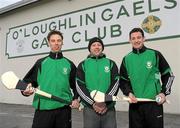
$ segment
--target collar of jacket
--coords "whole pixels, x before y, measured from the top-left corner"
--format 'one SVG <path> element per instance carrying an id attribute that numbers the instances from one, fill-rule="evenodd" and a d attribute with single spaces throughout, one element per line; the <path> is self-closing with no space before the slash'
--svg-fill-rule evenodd
<path id="1" fill-rule="evenodd" d="M 132 52 L 133 50 L 133 53 L 138 54 L 142 53 L 147 49 L 144 45 L 141 49 L 137 49 L 133 48 Z"/>
<path id="2" fill-rule="evenodd" d="M 61 59 L 63 56 L 62 52 L 52 52 L 52 50 L 49 54 L 49 57 L 53 59 Z"/>
<path id="3" fill-rule="evenodd" d="M 99 56 L 95 56 L 91 54 L 89 54 L 87 58 L 97 59 L 104 58 L 107 56 L 103 53 L 102 52 Z"/>

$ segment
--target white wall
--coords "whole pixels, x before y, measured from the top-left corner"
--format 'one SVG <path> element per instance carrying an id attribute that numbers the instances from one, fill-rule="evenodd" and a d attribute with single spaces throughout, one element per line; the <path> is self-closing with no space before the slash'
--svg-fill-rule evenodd
<path id="1" fill-rule="evenodd" d="M 7 13 L 1 16 L 0 17 L 0 74 L 9 70 L 13 70 L 21 79 L 25 75 L 38 58 L 45 56 L 46 55 L 41 55 L 25 57 L 10 59 L 5 55 L 6 41 L 6 34 L 9 30 L 9 28 L 16 26 L 51 17 L 82 9 L 96 5 L 101 3 L 110 2 L 110 0 L 70 0 L 72 1 L 64 0 L 47 0 L 39 4 L 35 4 L 15 10 L 14 12 Z M 180 64 L 179 60 L 180 54 L 180 49 L 179 38 L 173 38 L 175 39 L 170 39 L 147 42 L 145 46 L 161 51 L 169 63 L 176 77 L 172 89 L 172 94 L 168 98 L 171 102 L 171 104 L 165 104 L 165 112 L 170 113 L 176 113 L 180 114 L 180 93 L 177 92 L 180 90 L 180 80 L 178 79 L 180 74 L 179 66 Z M 0 102 L 6 103 L 27 104 L 31 104 L 33 96 L 27 98 L 22 96 L 19 91 L 10 91 L 4 88 L 0 82 Z M 112 59 L 116 62 L 118 66 L 121 64 L 122 58 L 125 55 L 131 50 L 131 44 L 123 44 L 125 45 L 120 45 L 105 47 L 104 51 L 108 57 Z M 86 57 L 88 53 L 88 50 L 80 50 L 65 52 L 64 53 L 65 56 L 73 61 L 76 65 Z M 122 110 L 126 111 L 128 108 L 128 103 L 117 103 L 117 110 Z M 123 95 L 120 91 L 118 95 Z"/>

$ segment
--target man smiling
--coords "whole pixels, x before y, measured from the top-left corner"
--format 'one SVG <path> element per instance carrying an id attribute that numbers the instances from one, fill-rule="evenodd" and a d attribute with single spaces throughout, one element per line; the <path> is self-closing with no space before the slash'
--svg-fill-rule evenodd
<path id="1" fill-rule="evenodd" d="M 39 95 L 35 94 L 33 102 L 33 105 L 36 110 L 34 116 L 32 128 L 71 128 L 71 108 L 77 108 L 79 107 L 78 96 L 75 85 L 75 81 L 76 67 L 72 61 L 63 56 L 61 49 L 63 44 L 63 36 L 61 32 L 60 31 L 52 30 L 48 35 L 47 37 L 51 51 L 50 51 L 49 55 L 43 58 L 39 59 L 31 69 L 26 75 L 23 80 L 27 83 L 29 83 L 28 87 L 37 87 L 44 91 L 45 91 L 61 98 L 70 102 L 72 101 L 71 105 L 70 105 L 66 103 L 59 102 L 43 97 Z M 34 93 L 32 89 L 31 88 L 27 88 L 26 90 L 22 92 L 24 96 L 29 96 L 33 94 Z"/>
<path id="2" fill-rule="evenodd" d="M 76 83 L 78 93 L 79 93 L 83 103 L 84 107 L 83 119 L 84 128 L 115 128 L 117 127 L 116 122 L 116 115 L 114 105 L 116 104 L 113 102 L 102 102 L 100 103 L 96 102 L 91 98 L 90 93 L 93 90 L 97 90 L 105 93 L 111 95 L 116 95 L 118 90 L 118 69 L 114 61 L 110 60 L 111 59 L 106 58 L 105 54 L 102 53 L 104 49 L 104 45 L 102 40 L 100 38 L 94 37 L 89 42 L 88 49 L 90 53 L 88 57 L 83 61 L 79 64 L 77 71 L 77 85 Z"/>
<path id="3" fill-rule="evenodd" d="M 130 31 L 129 36 L 129 40 L 132 46 L 132 51 L 124 57 L 120 69 L 120 87 L 123 93 L 131 99 L 129 107 L 129 128 L 163 128 L 163 104 L 166 100 L 166 95 L 169 95 L 171 91 L 171 87 L 174 77 L 171 70 L 170 66 L 160 52 L 152 49 L 150 49 L 144 46 L 145 39 L 143 30 L 140 28 L 135 28 Z M 144 102 L 138 103 L 136 98 L 145 98 L 154 99 L 158 96 L 161 100 L 158 103 L 154 102 Z"/>

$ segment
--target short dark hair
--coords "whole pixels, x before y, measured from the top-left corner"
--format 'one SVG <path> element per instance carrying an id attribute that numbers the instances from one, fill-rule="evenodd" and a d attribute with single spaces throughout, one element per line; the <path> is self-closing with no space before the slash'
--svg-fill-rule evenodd
<path id="1" fill-rule="evenodd" d="M 60 35 L 63 40 L 63 35 L 60 31 L 54 30 L 53 30 L 49 32 L 47 36 L 48 41 L 49 41 L 51 36 L 55 34 L 59 35 L 59 37 Z"/>
<path id="2" fill-rule="evenodd" d="M 136 32 L 140 32 L 144 38 L 144 33 L 142 29 L 140 28 L 133 28 L 129 33 L 129 38 L 131 38 L 131 34 Z"/>

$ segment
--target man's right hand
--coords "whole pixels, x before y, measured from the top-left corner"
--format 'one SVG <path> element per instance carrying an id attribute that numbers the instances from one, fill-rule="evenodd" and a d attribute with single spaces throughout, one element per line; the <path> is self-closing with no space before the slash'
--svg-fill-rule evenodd
<path id="1" fill-rule="evenodd" d="M 129 103 L 137 103 L 138 102 L 135 96 L 131 93 L 130 92 L 128 96 L 130 99 Z"/>
<path id="2" fill-rule="evenodd" d="M 24 89 L 23 93 L 22 91 L 23 95 L 28 96 L 32 95 L 34 92 L 34 88 L 33 88 L 31 83 L 29 83 L 26 89 L 25 91 Z"/>
<path id="3" fill-rule="evenodd" d="M 107 109 L 106 103 L 103 102 L 99 103 L 101 102 L 96 102 L 93 104 L 93 108 L 95 111 L 96 112 L 100 114 L 102 114 L 106 113 Z"/>

